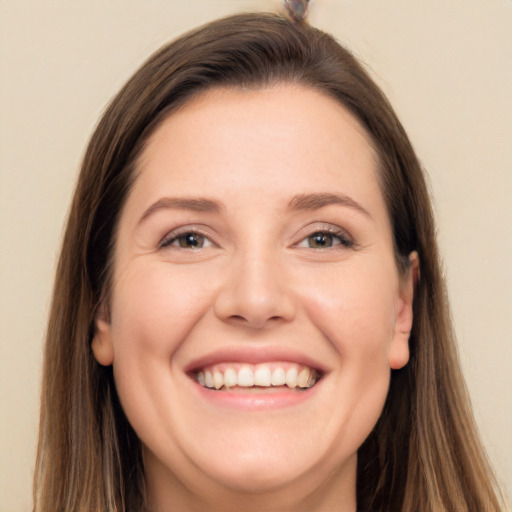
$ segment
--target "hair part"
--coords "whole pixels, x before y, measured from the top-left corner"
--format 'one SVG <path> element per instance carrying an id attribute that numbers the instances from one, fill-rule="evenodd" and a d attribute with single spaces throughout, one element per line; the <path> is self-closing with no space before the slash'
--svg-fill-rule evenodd
<path id="1" fill-rule="evenodd" d="M 410 339 L 410 362 L 404 369 L 392 371 L 389 394 L 381 418 L 358 453 L 357 486 L 358 510 L 401 510 L 405 512 L 501 510 L 492 474 L 478 436 L 458 360 L 435 236 L 435 225 L 425 178 L 406 133 L 383 94 L 352 55 L 327 34 L 303 24 L 296 24 L 272 14 L 243 14 L 219 20 L 192 31 L 158 51 L 132 77 L 109 106 L 96 129 L 87 148 L 70 211 L 58 266 L 45 347 L 38 455 L 34 483 L 35 511 L 78 510 L 140 511 L 145 509 L 145 479 L 140 442 L 126 419 L 117 397 L 111 368 L 101 367 L 94 359 L 90 348 L 98 306 L 107 299 L 112 285 L 113 256 L 118 220 L 137 173 L 137 162 L 151 134 L 168 115 L 200 93 L 218 87 L 262 88 L 285 82 L 310 87 L 336 99 L 353 114 L 369 134 L 379 158 L 379 179 L 393 231 L 397 269 L 406 272 L 411 251 L 418 251 L 422 275 L 415 292 L 413 328 Z"/>

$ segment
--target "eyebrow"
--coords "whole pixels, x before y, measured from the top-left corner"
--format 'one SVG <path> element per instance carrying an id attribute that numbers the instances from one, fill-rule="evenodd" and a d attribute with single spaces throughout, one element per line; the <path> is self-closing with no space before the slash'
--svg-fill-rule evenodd
<path id="1" fill-rule="evenodd" d="M 331 205 L 339 205 L 351 208 L 369 217 L 371 217 L 370 213 L 356 201 L 347 195 L 328 193 L 311 193 L 309 194 L 303 194 L 295 196 L 289 203 L 288 207 L 290 211 L 305 210 L 316 210 Z"/>
<path id="2" fill-rule="evenodd" d="M 191 198 L 186 197 L 178 198 L 164 197 L 152 204 L 144 213 L 140 218 L 139 223 L 157 211 L 165 209 L 177 209 L 201 212 L 210 212 L 219 213 L 222 208 L 221 204 L 214 200 L 206 198 Z"/>
<path id="3" fill-rule="evenodd" d="M 367 216 L 371 217 L 368 211 L 356 201 L 347 195 L 328 193 L 310 193 L 295 196 L 289 201 L 288 208 L 290 211 L 311 210 L 316 210 L 331 205 L 339 205 L 351 208 Z M 178 209 L 199 212 L 208 212 L 219 213 L 223 208 L 222 204 L 215 200 L 206 198 L 185 197 L 179 198 L 165 197 L 158 200 L 147 209 L 140 218 L 139 223 L 157 211 L 167 209 Z"/>

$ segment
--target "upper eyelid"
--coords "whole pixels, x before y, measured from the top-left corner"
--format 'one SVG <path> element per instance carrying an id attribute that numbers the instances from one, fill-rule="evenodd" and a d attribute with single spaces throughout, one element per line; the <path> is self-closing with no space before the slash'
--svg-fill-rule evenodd
<path id="1" fill-rule="evenodd" d="M 353 237 L 348 230 L 339 226 L 327 223 L 313 223 L 313 224 L 306 226 L 300 230 L 299 236 L 301 240 L 313 234 L 318 233 L 325 232 L 333 235 L 344 236 L 348 239 L 353 241 Z"/>

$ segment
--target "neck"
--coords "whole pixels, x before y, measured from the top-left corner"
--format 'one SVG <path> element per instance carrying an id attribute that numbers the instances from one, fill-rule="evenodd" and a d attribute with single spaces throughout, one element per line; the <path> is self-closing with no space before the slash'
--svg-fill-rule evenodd
<path id="1" fill-rule="evenodd" d="M 324 512 L 336 510 L 338 512 L 356 512 L 356 454 L 334 473 L 322 475 L 322 471 L 314 469 L 303 475 L 296 480 L 279 487 L 260 490 L 234 489 L 221 484 L 205 475 L 185 475 L 184 480 L 179 479 L 154 457 L 146 453 L 146 479 L 147 483 L 149 512 L 167 512 L 177 510 L 185 512 L 226 512 L 230 511 L 259 512 Z"/>

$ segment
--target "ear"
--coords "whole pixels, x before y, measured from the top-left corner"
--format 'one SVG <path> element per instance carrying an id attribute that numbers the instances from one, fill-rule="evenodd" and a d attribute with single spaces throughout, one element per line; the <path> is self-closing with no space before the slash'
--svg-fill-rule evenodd
<path id="1" fill-rule="evenodd" d="M 419 276 L 419 258 L 417 252 L 415 251 L 409 255 L 409 268 L 405 276 L 401 278 L 399 297 L 395 305 L 395 321 L 393 338 L 390 347 L 388 359 L 391 369 L 399 369 L 405 366 L 409 360 L 409 339 L 413 321 L 413 304 L 414 292 Z"/>
<path id="2" fill-rule="evenodd" d="M 111 326 L 107 309 L 104 305 L 101 305 L 96 315 L 95 322 L 95 333 L 93 338 L 91 347 L 95 358 L 98 363 L 104 366 L 109 366 L 113 364 L 114 358 L 114 352 L 112 340 Z"/>

